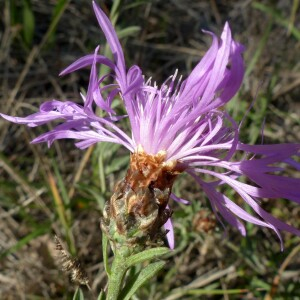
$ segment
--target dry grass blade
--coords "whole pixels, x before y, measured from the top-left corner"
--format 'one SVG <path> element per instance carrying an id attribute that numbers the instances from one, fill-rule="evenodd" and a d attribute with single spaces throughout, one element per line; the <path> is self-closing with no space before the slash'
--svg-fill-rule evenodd
<path id="1" fill-rule="evenodd" d="M 277 92 L 275 94 L 274 92 L 273 98 L 274 100 L 280 97 L 281 96 L 286 94 L 292 90 L 296 88 L 300 85 L 300 75 L 299 78 L 297 78 L 292 82 L 288 84 L 287 84 Z"/>
<path id="2" fill-rule="evenodd" d="M 278 290 L 279 284 L 284 271 L 291 262 L 291 261 L 294 257 L 300 250 L 300 244 L 294 248 L 286 258 L 283 262 L 281 266 L 278 271 L 278 274 L 274 277 L 271 288 L 269 292 L 265 297 L 264 300 L 273 300 Z"/>
<path id="3" fill-rule="evenodd" d="M 189 284 L 184 287 L 175 289 L 172 291 L 172 295 L 168 296 L 165 300 L 170 300 L 181 299 L 182 296 L 188 291 L 192 289 L 195 289 L 200 288 L 209 284 L 210 283 L 236 271 L 234 266 L 230 266 L 230 267 L 224 270 L 221 270 L 214 273 L 208 276 L 203 276 L 193 281 Z"/>
<path id="4" fill-rule="evenodd" d="M 299 7 L 299 0 L 294 0 L 293 3 L 291 12 L 290 17 L 288 28 L 288 35 L 290 35 L 295 23 L 296 15 L 297 11 Z"/>
<path id="5" fill-rule="evenodd" d="M 19 77 L 13 90 L 11 91 L 10 96 L 8 100 L 6 105 L 7 109 L 10 109 L 12 107 L 12 103 L 15 99 L 18 92 L 30 68 L 39 52 L 40 48 L 36 46 L 30 51 L 30 53 L 27 58 L 26 63 Z M 8 111 L 3 111 L 6 113 L 8 113 Z"/>
<path id="6" fill-rule="evenodd" d="M 76 173 L 73 180 L 72 185 L 68 193 L 68 197 L 71 199 L 73 196 L 75 191 L 75 187 L 76 183 L 80 180 L 82 173 L 84 169 L 84 168 L 88 162 L 91 155 L 93 151 L 94 147 L 95 146 L 92 146 L 88 148 L 88 149 L 85 153 L 80 163 Z"/>

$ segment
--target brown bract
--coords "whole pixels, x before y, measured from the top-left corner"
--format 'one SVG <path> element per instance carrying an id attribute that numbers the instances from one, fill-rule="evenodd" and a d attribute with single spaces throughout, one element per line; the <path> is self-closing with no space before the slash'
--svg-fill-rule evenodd
<path id="1" fill-rule="evenodd" d="M 126 177 L 126 181 L 130 184 L 132 189 L 134 190 L 138 187 L 140 188 L 145 187 L 149 187 L 150 185 L 154 188 L 164 189 L 167 187 L 171 188 L 176 176 L 184 171 L 184 168 L 182 164 L 178 163 L 178 161 L 165 161 L 167 155 L 166 151 L 159 151 L 156 155 L 148 154 L 140 147 L 139 147 L 138 151 L 132 154 L 130 160 L 130 167 L 127 173 Z"/>
<path id="2" fill-rule="evenodd" d="M 171 192 L 172 186 L 177 175 L 184 171 L 183 166 L 176 161 L 166 162 L 166 151 L 160 151 L 155 155 L 147 154 L 140 146 L 139 150 L 131 155 L 130 166 L 125 179 L 126 181 L 134 192 L 139 193 L 140 190 L 149 189 L 150 192 L 154 192 L 157 201 L 156 201 L 159 206 L 164 209 L 166 206 Z M 128 207 L 137 205 L 133 203 Z"/>
<path id="3" fill-rule="evenodd" d="M 184 171 L 184 167 L 176 161 L 166 162 L 166 151 L 161 151 L 155 155 L 146 154 L 139 146 L 139 150 L 131 155 L 130 165 L 125 178 L 116 185 L 114 192 L 104 212 L 104 217 L 102 226 L 110 239 L 119 244 L 124 242 L 132 244 L 140 244 L 142 240 L 152 242 L 160 239 L 161 233 L 161 228 L 171 216 L 171 211 L 167 206 L 171 192 L 172 186 L 177 175 Z"/>

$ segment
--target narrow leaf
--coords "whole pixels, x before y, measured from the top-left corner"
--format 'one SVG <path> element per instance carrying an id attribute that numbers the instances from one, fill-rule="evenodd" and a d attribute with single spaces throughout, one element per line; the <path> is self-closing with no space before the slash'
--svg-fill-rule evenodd
<path id="1" fill-rule="evenodd" d="M 268 40 L 272 27 L 273 23 L 272 19 L 271 21 L 269 21 L 267 25 L 263 35 L 256 48 L 256 50 L 252 58 L 248 64 L 248 66 L 245 73 L 245 76 L 249 76 L 249 75 L 252 71 L 259 60 Z"/>
<path id="2" fill-rule="evenodd" d="M 97 300 L 105 300 L 106 298 L 106 296 L 103 290 L 101 290 L 100 294 L 98 296 Z"/>
<path id="3" fill-rule="evenodd" d="M 69 226 L 66 215 L 66 211 L 62 197 L 61 197 L 57 187 L 56 182 L 52 174 L 49 173 L 48 176 L 48 180 L 49 184 L 53 197 L 55 203 L 55 207 L 57 211 L 60 221 L 67 233 L 68 229 L 69 231 Z"/>
<path id="4" fill-rule="evenodd" d="M 117 31 L 117 34 L 120 39 L 130 36 L 134 36 L 135 35 L 140 31 L 140 27 L 138 26 L 130 26 L 128 27 Z"/>
<path id="5" fill-rule="evenodd" d="M 170 250 L 169 248 L 163 247 L 158 247 L 160 248 L 155 248 L 146 250 L 142 252 L 131 256 L 126 259 L 126 264 L 128 268 L 129 268 L 139 263 L 152 260 L 152 259 L 157 258 L 169 252 Z"/>
<path id="6" fill-rule="evenodd" d="M 113 1 L 113 3 L 110 14 L 110 18 L 113 19 L 116 17 L 117 19 L 118 15 L 119 9 L 120 8 L 121 0 L 117 0 Z M 116 19 L 114 23 L 113 21 L 113 25 L 115 25 L 115 24 L 117 20 Z"/>
<path id="7" fill-rule="evenodd" d="M 104 267 L 106 272 L 108 276 L 109 278 L 111 274 L 111 270 L 110 267 L 108 263 L 108 239 L 105 233 L 102 232 L 102 251 Z"/>
<path id="8" fill-rule="evenodd" d="M 254 8 L 266 13 L 267 14 L 271 16 L 277 23 L 283 26 L 288 29 L 290 29 L 290 33 L 298 40 L 300 40 L 300 31 L 295 27 L 294 26 L 290 27 L 290 21 L 287 19 L 283 18 L 279 12 L 274 9 L 259 2 L 254 2 L 253 5 Z"/>
<path id="9" fill-rule="evenodd" d="M 73 300 L 84 300 L 84 295 L 81 289 L 78 287 L 75 292 L 74 297 L 73 295 Z"/>
<path id="10" fill-rule="evenodd" d="M 121 293 L 118 299 L 127 300 L 133 299 L 131 298 L 138 289 L 157 273 L 164 267 L 165 263 L 165 262 L 161 261 L 160 262 L 156 262 L 149 265 L 143 269 L 130 280 Z"/>
<path id="11" fill-rule="evenodd" d="M 58 0 L 56 4 L 54 9 L 53 14 L 52 20 L 59 15 L 64 11 L 64 6 L 67 4 L 68 0 Z"/>
<path id="12" fill-rule="evenodd" d="M 54 169 L 55 176 L 57 180 L 58 186 L 60 190 L 62 198 L 63 201 L 66 206 L 69 206 L 70 204 L 70 199 L 68 196 L 67 190 L 60 172 L 57 164 L 55 160 L 53 158 L 52 161 L 52 165 Z"/>
<path id="13" fill-rule="evenodd" d="M 23 0 L 23 34 L 25 42 L 29 47 L 32 43 L 35 29 L 35 20 L 31 5 L 30 1 L 28 0 Z"/>

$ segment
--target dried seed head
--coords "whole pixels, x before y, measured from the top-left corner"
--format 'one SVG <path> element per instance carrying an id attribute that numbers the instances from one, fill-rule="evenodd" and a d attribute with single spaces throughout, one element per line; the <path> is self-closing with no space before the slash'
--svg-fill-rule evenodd
<path id="1" fill-rule="evenodd" d="M 56 235 L 55 237 L 55 241 L 56 245 L 55 249 L 58 251 L 60 260 L 60 266 L 63 272 L 69 274 L 72 281 L 73 282 L 80 285 L 85 285 L 90 289 L 89 285 L 89 281 L 86 273 L 80 264 L 77 258 L 73 258 L 63 247 L 58 237 Z"/>

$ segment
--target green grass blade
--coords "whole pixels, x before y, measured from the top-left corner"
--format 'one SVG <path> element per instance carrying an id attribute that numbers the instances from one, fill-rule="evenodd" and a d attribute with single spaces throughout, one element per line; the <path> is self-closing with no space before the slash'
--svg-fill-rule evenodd
<path id="1" fill-rule="evenodd" d="M 118 14 L 118 12 L 120 7 L 121 1 L 122 0 L 114 0 L 113 3 L 110 14 L 110 19 L 113 20 L 112 23 L 114 25 L 116 24 L 119 12 Z"/>
<path id="2" fill-rule="evenodd" d="M 283 18 L 279 12 L 274 9 L 267 6 L 263 4 L 258 2 L 254 2 L 253 5 L 253 7 L 273 17 L 275 21 L 279 24 L 283 26 L 287 29 L 291 31 L 289 32 L 298 40 L 300 40 L 300 30 L 299 30 L 293 26 L 294 27 L 290 27 L 290 21 L 287 19 Z"/>
<path id="3" fill-rule="evenodd" d="M 48 223 L 47 225 L 39 225 L 39 227 L 21 239 L 15 244 L 2 252 L 0 255 L 0 259 L 1 259 L 9 254 L 14 252 L 20 249 L 31 241 L 40 236 L 45 234 L 45 233 L 49 232 L 50 228 Z"/>
<path id="4" fill-rule="evenodd" d="M 32 44 L 34 34 L 35 30 L 35 19 L 34 14 L 32 9 L 31 4 L 29 0 L 23 0 L 23 11 L 22 9 L 23 17 L 23 34 L 24 40 L 27 46 L 31 46 Z"/>
<path id="5" fill-rule="evenodd" d="M 58 190 L 55 179 L 51 174 L 48 175 L 48 180 L 50 188 L 52 193 L 55 206 L 58 216 L 59 219 L 62 225 L 66 235 L 67 241 L 71 255 L 75 255 L 76 251 L 74 239 L 71 228 L 70 220 L 68 217 L 68 215 L 66 207 Z"/>
<path id="6" fill-rule="evenodd" d="M 165 247 L 158 247 L 160 248 L 155 248 L 146 250 L 139 253 L 131 256 L 126 259 L 126 263 L 128 268 L 133 266 L 139 263 L 152 260 L 152 259 L 157 258 L 169 252 L 171 250 Z"/>
<path id="7" fill-rule="evenodd" d="M 120 40 L 121 39 L 129 36 L 133 36 L 135 35 L 139 32 L 141 28 L 138 26 L 130 26 L 121 30 L 118 30 L 117 34 Z"/>
<path id="8" fill-rule="evenodd" d="M 289 20 L 288 30 L 288 34 L 290 34 L 294 27 L 294 25 L 296 17 L 297 9 L 298 11 L 300 1 L 298 0 L 294 0 L 293 3 L 291 12 Z"/>
<path id="9" fill-rule="evenodd" d="M 246 289 L 230 289 L 226 290 L 218 289 L 213 290 L 203 289 L 194 289 L 196 290 L 191 290 L 186 293 L 189 295 L 199 295 L 197 296 L 204 295 L 229 295 L 244 294 L 250 291 Z"/>
<path id="10" fill-rule="evenodd" d="M 70 198 L 68 197 L 68 193 L 61 175 L 57 164 L 55 160 L 53 158 L 52 160 L 52 165 L 54 169 L 55 177 L 56 177 L 58 186 L 61 193 L 62 198 L 65 205 L 68 206 L 70 205 Z"/>
<path id="11" fill-rule="evenodd" d="M 165 263 L 165 262 L 161 261 L 150 264 L 133 277 L 126 285 L 124 289 L 121 293 L 119 299 L 128 300 L 132 299 L 131 297 L 133 296 L 138 289 L 150 279 L 164 267 Z"/>
<path id="12" fill-rule="evenodd" d="M 98 294 L 97 300 L 105 300 L 106 298 L 106 296 L 103 290 L 102 289 L 99 295 Z"/>
<path id="13" fill-rule="evenodd" d="M 55 30 L 58 23 L 62 16 L 70 1 L 71 0 L 68 0 L 63 3 L 59 10 L 57 10 L 57 14 L 53 16 L 53 17 L 47 31 L 42 40 L 39 46 L 41 48 L 43 48 L 47 43 L 53 34 L 53 33 Z"/>
<path id="14" fill-rule="evenodd" d="M 272 19 L 268 24 L 264 33 L 264 34 L 258 44 L 257 50 L 255 52 L 252 59 L 251 60 L 248 64 L 248 66 L 245 73 L 245 77 L 247 77 L 250 75 L 258 61 L 265 47 L 267 42 L 272 28 L 273 23 Z"/>
<path id="15" fill-rule="evenodd" d="M 84 300 L 84 295 L 80 287 L 78 287 L 75 292 L 74 297 L 73 295 L 73 300 Z"/>
<path id="16" fill-rule="evenodd" d="M 51 23 L 54 20 L 63 13 L 64 10 L 66 5 L 67 5 L 68 0 L 58 0 L 54 8 L 51 20 Z M 48 38 L 48 42 L 52 43 L 55 39 L 55 35 L 57 24 L 56 22 L 56 24 L 53 28 Z"/>

